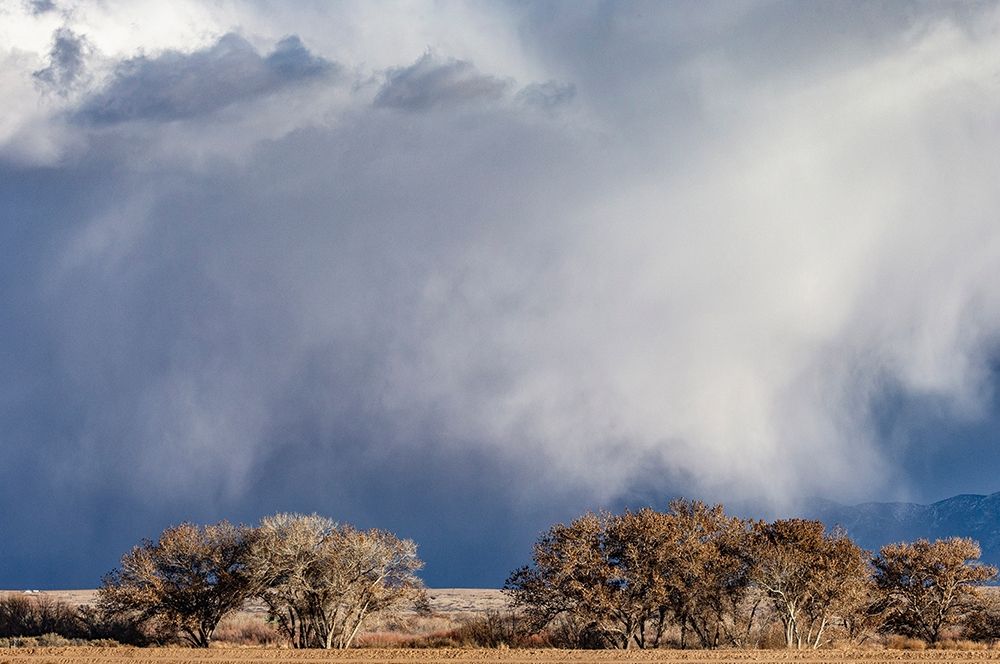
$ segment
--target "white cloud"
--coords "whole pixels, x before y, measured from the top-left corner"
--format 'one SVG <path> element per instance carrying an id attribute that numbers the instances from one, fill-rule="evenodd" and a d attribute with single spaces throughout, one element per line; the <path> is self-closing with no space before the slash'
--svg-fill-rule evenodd
<path id="1" fill-rule="evenodd" d="M 111 449 L 125 438 L 140 449 L 141 483 L 158 474 L 169 485 L 191 455 L 207 457 L 203 476 L 225 467 L 234 493 L 260 455 L 285 443 L 274 422 L 290 417 L 310 371 L 324 386 L 300 414 L 329 446 L 349 435 L 404 451 L 475 446 L 530 477 L 610 498 L 656 473 L 710 495 L 782 501 L 811 493 L 856 493 L 905 480 L 888 461 L 870 408 L 887 386 L 936 399 L 950 418 L 981 415 L 1000 323 L 997 156 L 1000 152 L 1000 31 L 995 10 L 983 9 L 974 32 L 951 18 L 929 15 L 862 54 L 815 46 L 788 67 L 763 44 L 734 46 L 755 11 L 713 11 L 694 22 L 707 44 L 658 27 L 680 19 L 631 16 L 632 7 L 574 10 L 540 27 L 531 13 L 462 3 L 436 14 L 423 5 L 243 6 L 184 3 L 147 24 L 119 5 L 74 5 L 62 19 L 98 50 L 94 86 L 63 102 L 20 103 L 0 130 L 0 143 L 54 164 L 71 144 L 77 163 L 110 162 L 115 198 L 74 225 L 46 297 L 65 336 L 61 360 L 81 386 L 112 374 L 82 405 L 92 416 L 86 438 Z M 345 83 L 277 86 L 281 94 L 230 94 L 222 103 L 200 85 L 205 58 L 230 30 L 242 35 L 240 67 L 256 76 L 275 41 L 296 34 L 310 54 L 342 65 Z M 171 63 L 182 63 L 191 93 L 167 90 L 192 113 L 138 113 L 143 126 L 94 126 L 65 120 L 81 109 L 125 103 L 135 81 L 115 69 L 128 60 L 160 68 L 154 92 L 166 90 Z M 23 72 L 38 70 L 51 43 L 8 48 L 1 89 L 28 94 Z M 573 100 L 570 104 L 519 104 L 517 89 Z M 391 98 L 419 114 L 377 108 L 400 80 L 409 86 Z M 56 31 L 50 12 L 16 20 Z M 587 28 L 591 54 L 560 24 Z"/>

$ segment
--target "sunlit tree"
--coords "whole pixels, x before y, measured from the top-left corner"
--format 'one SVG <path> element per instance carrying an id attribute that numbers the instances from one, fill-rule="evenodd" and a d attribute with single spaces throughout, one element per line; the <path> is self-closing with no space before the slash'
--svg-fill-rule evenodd
<path id="1" fill-rule="evenodd" d="M 361 530 L 315 515 L 278 514 L 264 519 L 259 526 L 251 556 L 251 565 L 258 585 L 271 617 L 296 648 L 349 648 L 366 619 L 373 614 L 389 610 L 406 601 L 416 601 L 422 597 L 423 587 L 416 573 L 422 566 L 414 543 L 382 530 Z"/>
<path id="2" fill-rule="evenodd" d="M 757 524 L 754 530 L 756 563 L 752 573 L 754 583 L 768 598 L 783 627 L 787 647 L 820 647 L 833 619 L 857 600 L 857 593 L 869 577 L 866 553 L 842 532 L 827 533 L 822 522 L 799 519 L 789 519 Z"/>
<path id="3" fill-rule="evenodd" d="M 923 539 L 910 543 L 900 543 L 883 546 L 873 561 L 875 572 L 875 582 L 882 593 L 882 600 L 886 614 L 886 628 L 898 633 L 923 639 L 931 643 L 939 642 L 946 627 L 957 625 L 968 612 L 977 606 L 976 587 L 997 576 L 997 568 L 979 563 L 980 547 L 974 540 L 963 538 L 951 538 L 933 542 Z"/>
<path id="4" fill-rule="evenodd" d="M 253 529 L 224 522 L 202 527 L 187 523 L 164 530 L 157 541 L 146 540 L 124 555 L 118 568 L 105 576 L 98 593 L 98 605 L 105 614 L 113 616 L 128 616 L 131 621 L 140 623 L 152 621 L 174 630 L 193 646 L 208 647 L 218 624 L 226 614 L 240 608 L 255 590 L 247 565 L 247 558 L 254 535 Z"/>

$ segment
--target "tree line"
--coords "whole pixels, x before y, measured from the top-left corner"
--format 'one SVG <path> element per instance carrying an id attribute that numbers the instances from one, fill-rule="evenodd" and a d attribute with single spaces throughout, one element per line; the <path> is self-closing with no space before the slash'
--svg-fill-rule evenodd
<path id="1" fill-rule="evenodd" d="M 512 605 L 507 613 L 487 613 L 456 631 L 462 645 L 548 645 L 583 648 L 752 648 L 774 645 L 775 638 L 788 648 L 821 648 L 836 640 L 860 643 L 877 635 L 893 634 L 935 644 L 953 636 L 988 641 L 1000 638 L 1000 594 L 980 587 L 996 577 L 997 569 L 980 563 L 978 544 L 963 538 L 886 545 L 874 554 L 863 550 L 841 530 L 827 530 L 821 522 L 800 519 L 750 520 L 728 515 L 722 506 L 677 499 L 665 510 L 588 513 L 567 524 L 554 524 L 533 544 L 532 563 L 512 572 L 503 587 Z M 417 573 L 422 567 L 414 542 L 380 529 L 361 530 L 317 515 L 276 514 L 251 527 L 223 522 L 202 526 L 186 523 L 164 530 L 157 540 L 145 540 L 124 554 L 117 568 L 103 577 L 95 605 L 74 611 L 64 605 L 14 596 L 0 599 L 0 637 L 60 635 L 83 639 L 107 639 L 140 645 L 181 641 L 196 647 L 209 647 L 221 619 L 255 601 L 265 606 L 269 623 L 295 648 L 349 648 L 369 618 L 408 606 L 427 607 L 425 591 Z"/>
<path id="2" fill-rule="evenodd" d="M 988 595 L 976 590 L 997 575 L 995 568 L 979 563 L 980 547 L 972 540 L 959 538 L 887 545 L 874 555 L 860 548 L 841 530 L 828 531 L 820 521 L 785 519 L 771 522 L 741 519 L 726 514 L 722 506 L 678 499 L 664 512 L 648 509 L 617 514 L 589 513 L 568 524 L 553 525 L 533 546 L 533 564 L 512 572 L 504 588 L 533 631 L 556 630 L 580 647 L 642 648 L 663 646 L 669 634 L 672 646 L 706 648 L 759 646 L 767 631 L 777 629 L 788 648 L 819 648 L 837 638 L 860 642 L 877 633 L 892 633 L 938 644 L 950 630 L 964 625 L 968 636 L 1000 637 L 992 626 L 997 620 Z"/>

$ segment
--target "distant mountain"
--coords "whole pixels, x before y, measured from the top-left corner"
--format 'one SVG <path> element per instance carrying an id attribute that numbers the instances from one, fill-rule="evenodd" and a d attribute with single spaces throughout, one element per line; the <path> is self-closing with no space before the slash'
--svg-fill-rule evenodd
<path id="1" fill-rule="evenodd" d="M 989 495 L 960 495 L 928 505 L 908 503 L 870 503 L 848 506 L 825 500 L 814 500 L 802 512 L 802 516 L 823 521 L 828 527 L 841 526 L 863 548 L 876 551 L 885 544 L 922 538 L 931 540 L 954 536 L 969 537 L 978 541 L 982 549 L 982 560 L 990 564 L 1000 566 L 1000 492 Z"/>

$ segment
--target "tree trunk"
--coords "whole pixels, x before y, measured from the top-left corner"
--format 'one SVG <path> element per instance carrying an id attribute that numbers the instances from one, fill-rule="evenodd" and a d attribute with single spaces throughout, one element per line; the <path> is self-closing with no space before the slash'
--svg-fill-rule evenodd
<path id="1" fill-rule="evenodd" d="M 660 607 L 658 614 L 658 618 L 654 642 L 654 648 L 659 648 L 660 645 L 664 627 L 666 613 L 666 609 Z"/>
<path id="2" fill-rule="evenodd" d="M 818 627 L 815 639 L 812 645 L 813 649 L 817 649 L 821 646 L 821 641 L 827 621 L 826 617 L 824 616 L 820 623 L 819 627 Z"/>

